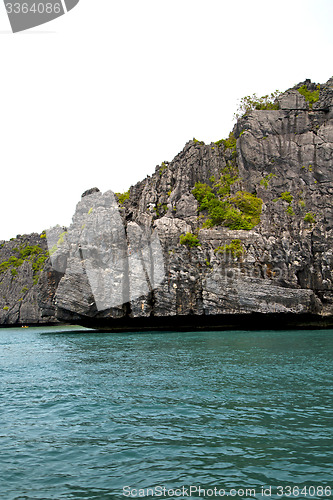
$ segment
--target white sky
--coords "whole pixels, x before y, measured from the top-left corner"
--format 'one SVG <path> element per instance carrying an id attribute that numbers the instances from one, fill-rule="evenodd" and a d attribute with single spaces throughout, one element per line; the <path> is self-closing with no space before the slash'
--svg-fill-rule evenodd
<path id="1" fill-rule="evenodd" d="M 165 160 L 171 161 L 189 139 L 195 137 L 208 143 L 226 137 L 231 129 L 238 99 L 255 92 L 260 95 L 279 89 L 284 90 L 307 78 L 322 84 L 333 75 L 333 0 L 228 1 L 216 0 L 83 0 L 68 14 L 38 28 L 12 35 L 4 6 L 0 0 L 0 33 L 2 76 L 1 80 L 0 141 L 1 182 L 0 187 L 0 239 L 8 239 L 19 234 L 42 230 L 58 223 L 68 225 L 83 191 L 95 185 L 102 190 L 125 191 L 134 183 L 153 173 L 155 166 Z"/>

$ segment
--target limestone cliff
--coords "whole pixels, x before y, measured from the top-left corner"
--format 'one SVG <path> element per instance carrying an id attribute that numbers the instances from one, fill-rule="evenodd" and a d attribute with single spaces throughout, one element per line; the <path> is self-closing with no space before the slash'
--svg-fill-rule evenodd
<path id="1" fill-rule="evenodd" d="M 68 230 L 55 228 L 47 232 L 47 238 L 34 235 L 2 244 L 0 253 L 0 285 L 0 323 L 34 323 L 58 321 L 110 327 L 155 327 L 247 325 L 254 319 L 254 326 L 264 318 L 285 324 L 293 320 L 300 324 L 309 321 L 326 325 L 333 325 L 333 78 L 320 87 L 306 80 L 278 97 L 271 109 L 250 109 L 239 119 L 229 139 L 208 145 L 196 140 L 189 141 L 173 161 L 162 163 L 151 176 L 131 187 L 128 194 L 115 196 L 112 192 L 102 194 L 96 188 L 84 193 Z M 10 258 L 27 246 L 40 246 L 45 251 L 46 239 L 52 255 L 36 272 L 37 254 L 32 254 L 20 265 L 8 263 Z"/>
<path id="2" fill-rule="evenodd" d="M 54 322 L 56 310 L 54 302 L 55 291 L 61 276 L 53 270 L 50 264 L 45 232 L 41 234 L 34 233 L 29 235 L 19 235 L 8 242 L 0 241 L 0 324 L 34 324 Z"/>

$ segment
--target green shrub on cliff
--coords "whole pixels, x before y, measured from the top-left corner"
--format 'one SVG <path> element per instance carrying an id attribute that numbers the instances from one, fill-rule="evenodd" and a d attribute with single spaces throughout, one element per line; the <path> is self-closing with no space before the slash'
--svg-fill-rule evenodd
<path id="1" fill-rule="evenodd" d="M 304 96 L 307 102 L 309 102 L 309 108 L 312 109 L 313 103 L 317 102 L 319 99 L 320 85 L 317 86 L 317 90 L 313 91 L 309 91 L 306 85 L 304 85 L 297 89 L 300 94 Z"/>
<path id="2" fill-rule="evenodd" d="M 7 261 L 0 263 L 0 274 L 2 274 L 9 270 L 14 278 L 18 274 L 17 269 L 26 261 L 30 262 L 32 266 L 33 274 L 33 284 L 37 283 L 41 272 L 44 266 L 45 262 L 49 256 L 49 252 L 43 249 L 37 245 L 34 246 L 28 245 L 24 246 L 20 246 L 19 250 L 17 249 L 15 250 L 19 252 L 19 257 L 11 256 Z"/>
<path id="3" fill-rule="evenodd" d="M 307 223 L 313 224 L 317 222 L 316 221 L 315 214 L 311 213 L 307 213 L 304 218 L 304 221 Z"/>
<path id="4" fill-rule="evenodd" d="M 164 162 L 163 161 L 159 170 L 159 174 L 161 177 L 163 173 L 167 168 L 167 164 Z"/>
<path id="5" fill-rule="evenodd" d="M 24 247 L 20 247 L 20 254 L 21 258 L 25 260 L 26 259 L 29 257 L 31 257 L 43 253 L 43 249 L 37 245 L 33 246 L 28 245 Z"/>
<path id="6" fill-rule="evenodd" d="M 190 248 L 200 246 L 200 242 L 197 236 L 192 233 L 188 232 L 184 235 L 181 235 L 180 238 L 180 244 L 189 246 Z"/>
<path id="7" fill-rule="evenodd" d="M 215 199 L 215 195 L 210 186 L 204 183 L 197 182 L 195 185 L 194 190 L 193 188 L 192 193 L 199 203 L 200 204 L 199 209 L 199 211 L 201 211 L 209 208 L 211 201 Z"/>
<path id="8" fill-rule="evenodd" d="M 195 142 L 197 144 L 201 145 L 205 145 L 205 142 L 203 141 L 201 141 L 195 138 L 193 138 L 193 142 Z"/>
<path id="9" fill-rule="evenodd" d="M 244 252 L 244 249 L 240 240 L 238 239 L 233 239 L 229 245 L 220 246 L 215 249 L 214 252 L 218 254 L 224 254 L 228 255 L 228 254 L 234 257 L 238 258 L 242 256 Z"/>
<path id="10" fill-rule="evenodd" d="M 33 273 L 33 282 L 34 286 L 38 282 L 40 275 L 40 273 L 43 269 L 46 261 L 48 257 L 48 253 L 46 254 L 44 254 L 37 259 L 32 265 Z"/>
<path id="11" fill-rule="evenodd" d="M 8 260 L 9 261 L 5 261 L 0 264 L 0 274 L 1 274 L 7 271 L 8 269 L 17 268 L 21 266 L 23 264 L 24 260 L 16 257 L 15 256 L 11 256 Z"/>
<path id="12" fill-rule="evenodd" d="M 117 198 L 119 203 L 122 204 L 127 200 L 128 200 L 130 195 L 130 191 L 129 190 L 123 193 L 115 193 L 115 194 Z"/>
<path id="13" fill-rule="evenodd" d="M 262 200 L 255 195 L 245 191 L 238 191 L 234 197 L 230 198 L 230 201 L 235 204 L 237 208 L 241 211 L 244 216 L 248 218 L 253 226 L 257 225 L 260 221 L 260 216 L 262 209 Z"/>
<path id="14" fill-rule="evenodd" d="M 219 180 L 217 182 L 214 176 L 209 179 L 213 183 L 213 187 L 203 183 L 196 183 L 192 193 L 199 203 L 199 212 L 207 211 L 207 218 L 203 224 L 202 228 L 211 228 L 218 225 L 223 225 L 231 229 L 239 230 L 241 229 L 250 230 L 260 222 L 260 216 L 262 208 L 262 200 L 255 195 L 245 191 L 238 191 L 235 196 L 231 197 L 230 193 L 232 185 L 239 180 L 237 168 L 233 164 L 229 164 L 222 172 Z"/>
<path id="15" fill-rule="evenodd" d="M 222 171 L 219 180 L 216 182 L 214 178 L 214 187 L 217 191 L 219 196 L 222 197 L 230 195 L 231 186 L 235 183 L 240 180 L 238 173 L 238 169 L 233 161 L 230 161 L 227 165 Z"/>
<path id="16" fill-rule="evenodd" d="M 266 189 L 268 189 L 269 183 L 273 177 L 276 177 L 276 175 L 272 173 L 271 173 L 267 175 L 262 179 L 261 178 L 260 185 L 261 185 Z"/>
<path id="17" fill-rule="evenodd" d="M 230 149 L 236 148 L 236 139 L 233 133 L 231 131 L 227 139 L 222 139 L 218 141 L 215 142 L 216 145 L 220 147 L 223 146 L 225 150 L 226 149 L 232 148 Z"/>
<path id="18" fill-rule="evenodd" d="M 251 96 L 246 96 L 241 99 L 237 111 L 234 116 L 238 119 L 247 114 L 253 110 L 279 110 L 279 105 L 276 99 L 281 93 L 281 92 L 277 90 L 270 94 L 260 97 L 258 97 L 255 93 Z"/>
<path id="19" fill-rule="evenodd" d="M 284 201 L 288 202 L 287 203 L 291 204 L 291 203 L 293 199 L 293 195 L 292 197 L 291 193 L 286 191 L 286 192 L 281 193 L 280 198 L 281 199 Z"/>

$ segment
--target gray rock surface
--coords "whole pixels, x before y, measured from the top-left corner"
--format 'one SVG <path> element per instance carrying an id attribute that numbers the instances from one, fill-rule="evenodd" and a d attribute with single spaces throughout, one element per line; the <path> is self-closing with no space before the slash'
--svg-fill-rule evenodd
<path id="1" fill-rule="evenodd" d="M 0 325 L 21 324 L 35 324 L 54 323 L 56 311 L 54 300 L 55 294 L 61 275 L 53 270 L 47 257 L 48 251 L 46 239 L 43 234 L 34 233 L 29 235 L 19 235 L 8 242 L 0 241 Z M 6 262 L 9 266 L 6 271 Z M 24 250 L 26 255 L 21 255 Z"/>
<path id="2" fill-rule="evenodd" d="M 160 324 L 190 316 L 203 325 L 213 317 L 244 317 L 244 325 L 253 314 L 303 317 L 310 316 L 333 324 L 333 78 L 321 86 L 318 101 L 311 106 L 297 90 L 304 84 L 312 93 L 318 86 L 307 80 L 279 96 L 279 110 L 254 110 L 239 119 L 232 132 L 237 139 L 236 152 L 214 143 L 207 145 L 195 140 L 189 141 L 173 161 L 157 166 L 154 174 L 130 188 L 130 198 L 120 203 L 111 191 L 103 194 L 96 188 L 86 191 L 78 205 L 68 232 L 55 228 L 47 232 L 49 249 L 53 249 L 51 261 L 47 261 L 37 283 L 33 286 L 33 271 L 31 262 L 25 262 L 19 267 L 17 276 L 12 276 L 9 269 L 0 275 L 0 324 L 37 323 L 48 321 L 74 322 L 112 327 L 117 321 L 132 322 L 161 318 Z M 232 230 L 226 227 L 202 228 L 202 215 L 192 191 L 196 182 L 211 184 L 211 176 L 217 178 L 231 161 L 238 169 L 238 179 L 231 187 L 231 196 L 241 190 L 256 194 L 263 202 L 260 223 L 250 230 Z M 201 246 L 190 247 L 180 244 L 180 236 L 189 232 L 197 235 Z M 0 263 L 8 260 L 17 242 L 1 242 Z M 215 250 L 230 244 L 234 239 L 238 241 L 244 251 L 238 255 Z M 287 192 L 292 196 L 291 202 L 280 196 Z M 25 285 L 28 289 L 22 297 L 19 292 Z M 35 241 L 40 235 L 25 237 Z"/>

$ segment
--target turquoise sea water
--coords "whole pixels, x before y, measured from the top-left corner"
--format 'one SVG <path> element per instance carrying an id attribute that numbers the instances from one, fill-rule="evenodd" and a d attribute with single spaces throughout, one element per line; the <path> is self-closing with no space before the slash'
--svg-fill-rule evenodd
<path id="1" fill-rule="evenodd" d="M 0 500 L 61 499 L 120 499 L 132 489 L 132 496 L 147 493 L 162 498 L 199 498 L 210 498 L 213 487 L 225 490 L 225 496 L 236 498 L 333 498 L 325 487 L 332 485 L 332 385 L 333 331 L 269 331 L 251 332 L 239 331 L 180 333 L 176 332 L 123 334 L 85 332 L 78 333 L 70 326 L 64 334 L 54 327 L 21 329 L 0 329 Z M 278 490 L 278 486 L 303 488 L 303 493 Z M 206 489 L 205 493 L 188 489 L 192 487 Z M 252 488 L 256 491 L 241 493 L 241 488 Z"/>

